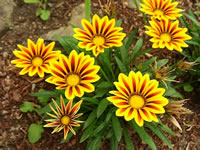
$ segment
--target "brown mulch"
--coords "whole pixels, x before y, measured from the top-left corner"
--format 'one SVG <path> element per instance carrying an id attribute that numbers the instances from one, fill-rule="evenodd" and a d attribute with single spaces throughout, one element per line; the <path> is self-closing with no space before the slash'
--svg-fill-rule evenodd
<path id="1" fill-rule="evenodd" d="M 70 18 L 72 8 L 84 1 L 82 0 L 59 0 L 61 1 L 53 0 L 47 1 L 55 5 L 51 8 L 52 14 L 49 20 L 45 22 L 35 16 L 35 11 L 38 5 L 30 4 L 26 4 L 21 0 L 15 0 L 16 6 L 13 15 L 13 29 L 7 29 L 0 34 L 0 111 L 0 149 L 10 149 L 27 150 L 31 149 L 35 150 L 39 149 L 44 150 L 65 149 L 70 150 L 82 150 L 86 149 L 86 143 L 79 144 L 80 133 L 72 138 L 69 142 L 62 144 L 60 142 L 64 136 L 62 132 L 52 135 L 51 134 L 52 129 L 46 129 L 41 138 L 40 141 L 34 144 L 30 144 L 27 137 L 27 130 L 30 124 L 39 121 L 41 117 L 36 113 L 24 113 L 20 112 L 19 108 L 22 103 L 26 101 L 31 101 L 38 105 L 38 102 L 35 97 L 30 96 L 30 93 L 38 91 L 41 88 L 48 89 L 50 85 L 41 80 L 37 77 L 22 76 L 18 75 L 19 69 L 12 67 L 10 62 L 14 57 L 12 52 L 16 47 L 17 44 L 26 45 L 26 40 L 29 38 L 35 41 L 43 34 L 47 32 L 60 27 L 66 25 Z M 183 129 L 182 133 L 178 131 L 178 129 L 168 122 L 165 123 L 176 132 L 178 136 L 174 137 L 167 135 L 172 142 L 172 143 L 175 150 L 181 150 L 185 149 L 190 150 L 196 150 L 200 149 L 200 105 L 196 100 L 198 96 L 191 93 L 184 98 L 189 98 L 191 99 L 185 106 L 195 112 L 191 115 L 183 116 L 179 121 Z M 142 18 L 142 14 L 137 12 L 137 10 L 128 8 L 124 0 L 115 0 L 114 2 L 116 9 L 117 18 L 122 18 L 123 22 L 122 26 L 128 35 L 134 28 L 138 28 L 137 38 L 143 37 L 145 45 L 143 49 L 151 48 L 151 43 L 149 42 L 149 38 L 144 32 L 145 29 Z M 178 53 L 165 50 L 156 49 L 150 54 L 159 56 L 161 58 L 167 58 L 171 59 L 177 56 Z M 132 138 L 134 145 L 138 150 L 149 149 L 138 137 L 133 131 Z M 198 0 L 179 0 L 180 3 L 179 8 L 188 9 L 188 7 L 195 9 L 192 5 L 194 2 L 198 2 Z M 157 148 L 160 150 L 169 149 L 154 135 L 152 135 L 156 143 Z M 99 8 L 98 0 L 92 1 L 93 11 L 103 15 Z M 105 141 L 104 143 L 103 149 L 109 149 L 109 142 Z M 119 149 L 126 149 L 123 141 L 119 144 Z M 136 40 L 133 43 L 134 46 Z"/>

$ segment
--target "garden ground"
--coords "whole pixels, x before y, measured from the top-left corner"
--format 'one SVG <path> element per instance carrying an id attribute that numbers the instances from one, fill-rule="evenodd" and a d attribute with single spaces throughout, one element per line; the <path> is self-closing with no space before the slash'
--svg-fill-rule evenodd
<path id="1" fill-rule="evenodd" d="M 46 129 L 41 138 L 36 144 L 30 144 L 27 137 L 27 131 L 30 124 L 35 123 L 40 120 L 40 116 L 36 113 L 24 113 L 20 112 L 19 108 L 22 103 L 26 101 L 32 101 L 37 106 L 38 102 L 35 97 L 30 96 L 30 93 L 38 91 L 40 88 L 49 89 L 55 88 L 51 86 L 38 77 L 21 76 L 18 74 L 19 70 L 11 65 L 10 62 L 14 57 L 12 51 L 17 48 L 16 44 L 26 45 L 26 40 L 29 38 L 35 41 L 40 37 L 52 30 L 65 26 L 67 26 L 73 15 L 72 10 L 84 2 L 81 0 L 63 0 L 59 1 L 55 0 L 49 0 L 49 2 L 54 5 L 50 8 L 52 13 L 50 19 L 45 22 L 35 16 L 35 11 L 38 6 L 34 4 L 26 4 L 21 0 L 14 0 L 15 6 L 12 15 L 12 23 L 0 33 L 0 111 L 0 149 L 11 149 L 27 150 L 31 149 L 35 150 L 40 149 L 44 150 L 65 149 L 84 150 L 86 146 L 86 143 L 79 144 L 80 133 L 72 138 L 69 142 L 62 144 L 60 142 L 64 136 L 62 132 L 51 135 L 51 129 Z M 200 98 L 199 100 L 200 95 L 193 93 L 183 93 L 185 97 L 190 99 L 185 106 L 186 107 L 194 112 L 192 115 L 182 116 L 179 120 L 183 131 L 181 132 L 168 121 L 163 121 L 177 133 L 177 137 L 168 136 L 172 143 L 175 150 L 178 149 L 196 150 L 200 149 Z M 115 9 L 118 18 L 122 18 L 124 31 L 128 34 L 135 28 L 138 27 L 138 32 L 137 37 L 143 37 L 145 44 L 144 48 L 151 48 L 151 43 L 148 41 L 149 37 L 144 34 L 144 26 L 142 16 L 142 14 L 137 12 L 137 10 L 133 8 L 129 8 L 126 0 L 115 0 L 112 5 Z M 161 58 L 168 58 L 172 61 L 177 58 L 180 57 L 178 53 L 159 49 L 155 49 L 150 55 L 157 55 Z M 130 131 L 134 146 L 139 150 L 148 149 L 147 145 L 143 144 L 141 140 L 137 136 L 135 132 Z M 179 7 L 187 11 L 188 7 L 196 9 L 193 5 L 195 2 L 199 2 L 199 0 L 179 0 L 180 2 Z M 164 149 L 169 149 L 156 136 L 151 134 L 155 141 L 156 145 L 159 150 Z M 92 1 L 93 13 L 103 14 L 100 8 L 97 0 Z M 109 149 L 109 141 L 105 141 L 101 144 L 102 149 Z M 125 149 L 125 145 L 122 140 L 118 148 L 121 150 Z M 47 42 L 51 42 L 51 38 L 45 41 Z M 144 55 L 143 59 L 148 59 L 148 57 Z M 58 50 L 60 47 L 58 44 L 57 46 Z"/>

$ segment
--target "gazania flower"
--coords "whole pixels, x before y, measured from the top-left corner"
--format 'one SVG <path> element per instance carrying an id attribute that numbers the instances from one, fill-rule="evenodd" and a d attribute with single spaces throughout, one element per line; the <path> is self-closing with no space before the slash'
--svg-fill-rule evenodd
<path id="1" fill-rule="evenodd" d="M 115 112 L 117 116 L 124 116 L 125 120 L 129 121 L 130 120 L 135 119 L 136 123 L 140 126 L 143 126 L 145 120 L 149 122 L 153 121 L 158 122 L 158 120 L 155 114 L 160 114 L 165 112 L 164 108 L 162 107 L 168 104 L 168 100 L 164 97 L 163 96 L 165 89 L 161 88 L 158 88 L 158 81 L 154 80 L 150 80 L 148 73 L 143 76 L 140 71 L 136 73 L 132 71 L 131 71 L 128 76 L 125 75 L 121 73 L 118 78 L 119 82 L 114 83 L 118 91 L 110 91 L 110 93 L 116 95 L 106 98 L 115 105 L 119 109 Z"/>
<path id="2" fill-rule="evenodd" d="M 178 2 L 172 2 L 172 0 L 143 0 L 144 4 L 141 4 L 141 7 L 143 8 L 139 9 L 143 12 L 153 16 L 155 19 L 159 19 L 159 20 L 163 19 L 167 19 L 174 20 L 178 17 L 182 16 L 182 15 L 178 13 L 182 11 L 181 9 L 177 9 L 176 7 L 178 4 Z"/>
<path id="3" fill-rule="evenodd" d="M 94 86 L 90 83 L 98 81 L 100 78 L 97 74 L 98 70 L 99 72 L 100 67 L 96 65 L 94 65 L 94 58 L 93 58 L 88 55 L 85 56 L 84 53 L 77 54 L 77 53 L 74 49 L 70 54 L 68 59 L 65 55 L 60 55 L 59 60 L 59 62 L 55 61 L 50 64 L 50 71 L 53 76 L 50 77 L 45 80 L 48 82 L 54 84 L 58 86 L 56 89 L 65 89 L 65 95 L 68 99 L 72 99 L 76 96 L 81 97 L 83 96 L 84 92 L 93 92 L 94 90 Z"/>
<path id="4" fill-rule="evenodd" d="M 84 30 L 77 28 L 74 29 L 75 32 L 74 37 L 82 42 L 79 42 L 78 46 L 87 50 L 92 50 L 94 55 L 97 56 L 99 53 L 104 52 L 104 48 L 109 48 L 115 46 L 115 47 L 119 47 L 122 45 L 122 41 L 124 38 L 126 34 L 119 32 L 123 29 L 120 27 L 115 27 L 115 19 L 109 20 L 107 16 L 106 16 L 101 19 L 100 19 L 98 15 L 95 14 L 93 17 L 92 22 L 92 24 L 86 20 L 84 18 L 81 23 L 84 29 Z"/>
<path id="5" fill-rule="evenodd" d="M 48 124 L 44 125 L 44 127 L 55 127 L 55 128 L 52 133 L 59 132 L 63 129 L 64 129 L 64 139 L 66 139 L 68 134 L 69 130 L 75 135 L 76 134 L 72 127 L 74 126 L 77 127 L 81 125 L 78 123 L 82 123 L 84 121 L 79 121 L 75 119 L 80 118 L 78 117 L 82 116 L 82 113 L 78 114 L 76 114 L 80 108 L 80 106 L 82 102 L 82 100 L 81 100 L 78 102 L 72 107 L 72 104 L 73 100 L 69 100 L 68 104 L 65 107 L 65 104 L 62 96 L 61 95 L 60 100 L 61 107 L 59 107 L 57 103 L 53 100 L 53 102 L 56 108 L 56 110 L 50 105 L 49 105 L 51 109 L 54 113 L 55 114 L 46 113 L 54 119 L 48 119 L 44 121 L 49 122 Z"/>
<path id="6" fill-rule="evenodd" d="M 178 27 L 179 23 L 179 21 L 172 22 L 169 20 L 161 20 L 160 22 L 154 19 L 153 20 L 149 22 L 151 26 L 144 26 L 149 30 L 144 32 L 150 36 L 154 38 L 149 39 L 151 40 L 149 41 L 153 42 L 152 48 L 162 48 L 166 47 L 167 49 L 172 50 L 174 49 L 180 52 L 182 51 L 182 48 L 180 47 L 188 47 L 188 45 L 183 41 L 188 40 L 192 38 L 190 36 L 186 34 L 187 30 L 187 28 L 180 28 Z"/>
<path id="7" fill-rule="evenodd" d="M 38 39 L 37 43 L 35 44 L 30 40 L 28 38 L 28 48 L 25 47 L 21 45 L 17 45 L 18 47 L 21 51 L 16 50 L 13 52 L 14 54 L 18 59 L 14 60 L 11 61 L 12 64 L 16 64 L 16 67 L 23 68 L 19 74 L 22 75 L 26 74 L 27 73 L 30 75 L 28 76 L 32 76 L 37 73 L 40 77 L 44 77 L 44 72 L 49 73 L 49 62 L 57 60 L 59 55 L 62 52 L 58 51 L 53 51 L 53 50 L 55 43 L 56 42 L 53 42 L 46 46 L 44 44 L 44 40 L 42 39 Z"/>

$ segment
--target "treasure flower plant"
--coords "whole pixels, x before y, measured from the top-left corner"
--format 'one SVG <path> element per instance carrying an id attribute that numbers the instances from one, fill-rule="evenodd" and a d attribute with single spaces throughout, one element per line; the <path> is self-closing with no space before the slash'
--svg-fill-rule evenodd
<path id="1" fill-rule="evenodd" d="M 168 97 L 172 101 L 173 97 L 182 97 L 176 93 L 176 91 L 170 83 L 167 88 L 153 77 L 154 73 L 150 66 L 154 63 L 156 57 L 143 60 L 139 66 L 136 65 L 138 59 L 147 52 L 149 52 L 153 49 L 141 50 L 144 44 L 142 38 L 139 38 L 133 47 L 133 43 L 136 30 L 135 28 L 125 39 L 125 33 L 123 33 L 120 20 L 111 19 L 107 16 L 101 17 L 95 14 L 91 21 L 84 19 L 81 22 L 84 29 L 74 28 L 74 36 L 58 37 L 58 41 L 63 48 L 64 52 L 60 55 L 60 51 L 53 51 L 54 42 L 46 46 L 44 44 L 44 40 L 38 39 L 36 45 L 28 39 L 28 48 L 22 46 L 18 46 L 21 51 L 14 51 L 15 56 L 19 58 L 11 62 L 24 69 L 19 74 L 29 73 L 30 76 L 37 74 L 41 77 L 44 77 L 44 71 L 49 74 L 45 76 L 47 85 L 54 85 L 54 89 L 50 90 L 40 89 L 38 92 L 30 94 L 37 97 L 39 102 L 36 109 L 30 102 L 22 105 L 21 111 L 28 105 L 24 112 L 35 110 L 41 116 L 41 121 L 36 124 L 37 128 L 30 127 L 28 134 L 29 140 L 38 135 L 37 140 L 32 141 L 32 143 L 37 142 L 40 138 L 44 127 L 54 127 L 53 134 L 64 130 L 64 140 L 61 136 L 61 143 L 64 143 L 72 137 L 72 134 L 79 133 L 80 137 L 80 143 L 87 141 L 87 150 L 93 150 L 100 149 L 103 141 L 110 140 L 110 149 L 117 150 L 120 145 L 121 140 L 125 143 L 127 150 L 134 150 L 134 139 L 132 139 L 132 132 L 129 130 L 134 130 L 139 136 L 144 143 L 154 150 L 157 149 L 154 141 L 146 130 L 147 128 L 156 135 L 170 148 L 172 148 L 171 143 L 163 131 L 176 135 L 172 130 L 162 123 L 160 117 L 165 120 L 166 106 L 169 102 Z M 154 47 L 165 47 L 181 51 L 181 47 L 188 46 L 182 41 L 191 38 L 185 34 L 186 29 L 178 28 L 178 21 L 173 23 L 168 20 L 153 20 L 150 22 L 152 27 L 145 27 L 150 31 L 146 31 L 153 36 Z M 170 7 L 170 1 L 159 1 L 165 3 L 166 7 Z M 163 60 L 157 62 L 159 68 L 160 64 Z M 147 5 L 150 0 L 145 2 Z M 161 34 L 162 29 L 165 33 Z M 176 5 L 172 3 L 174 8 Z M 40 132 L 36 130 L 40 128 Z M 50 132 L 46 129 L 45 132 Z M 47 122 L 45 125 L 43 121 Z"/>

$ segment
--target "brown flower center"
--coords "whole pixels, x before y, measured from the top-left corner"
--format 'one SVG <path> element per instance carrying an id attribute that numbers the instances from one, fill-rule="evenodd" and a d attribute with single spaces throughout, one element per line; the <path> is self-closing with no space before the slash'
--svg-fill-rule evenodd
<path id="1" fill-rule="evenodd" d="M 98 46 L 103 45 L 105 42 L 105 38 L 102 36 L 95 36 L 93 39 L 93 43 Z"/>
<path id="2" fill-rule="evenodd" d="M 66 79 L 66 83 L 70 86 L 75 86 L 79 84 L 80 80 L 80 78 L 77 74 L 73 73 L 73 74 L 68 75 Z"/>
<path id="3" fill-rule="evenodd" d="M 129 104 L 132 108 L 139 109 L 143 107 L 145 103 L 145 101 L 143 97 L 139 95 L 134 95 L 130 97 L 129 100 Z"/>
<path id="4" fill-rule="evenodd" d="M 68 116 L 63 116 L 61 119 L 61 123 L 64 125 L 68 125 L 70 122 L 70 117 Z"/>
<path id="5" fill-rule="evenodd" d="M 160 35 L 160 39 L 166 42 L 170 42 L 171 40 L 171 35 L 168 33 L 163 33 Z"/>
<path id="6" fill-rule="evenodd" d="M 42 65 L 43 63 L 43 59 L 41 57 L 37 56 L 38 57 L 34 57 L 31 62 L 33 66 L 36 66 L 37 67 Z"/>

